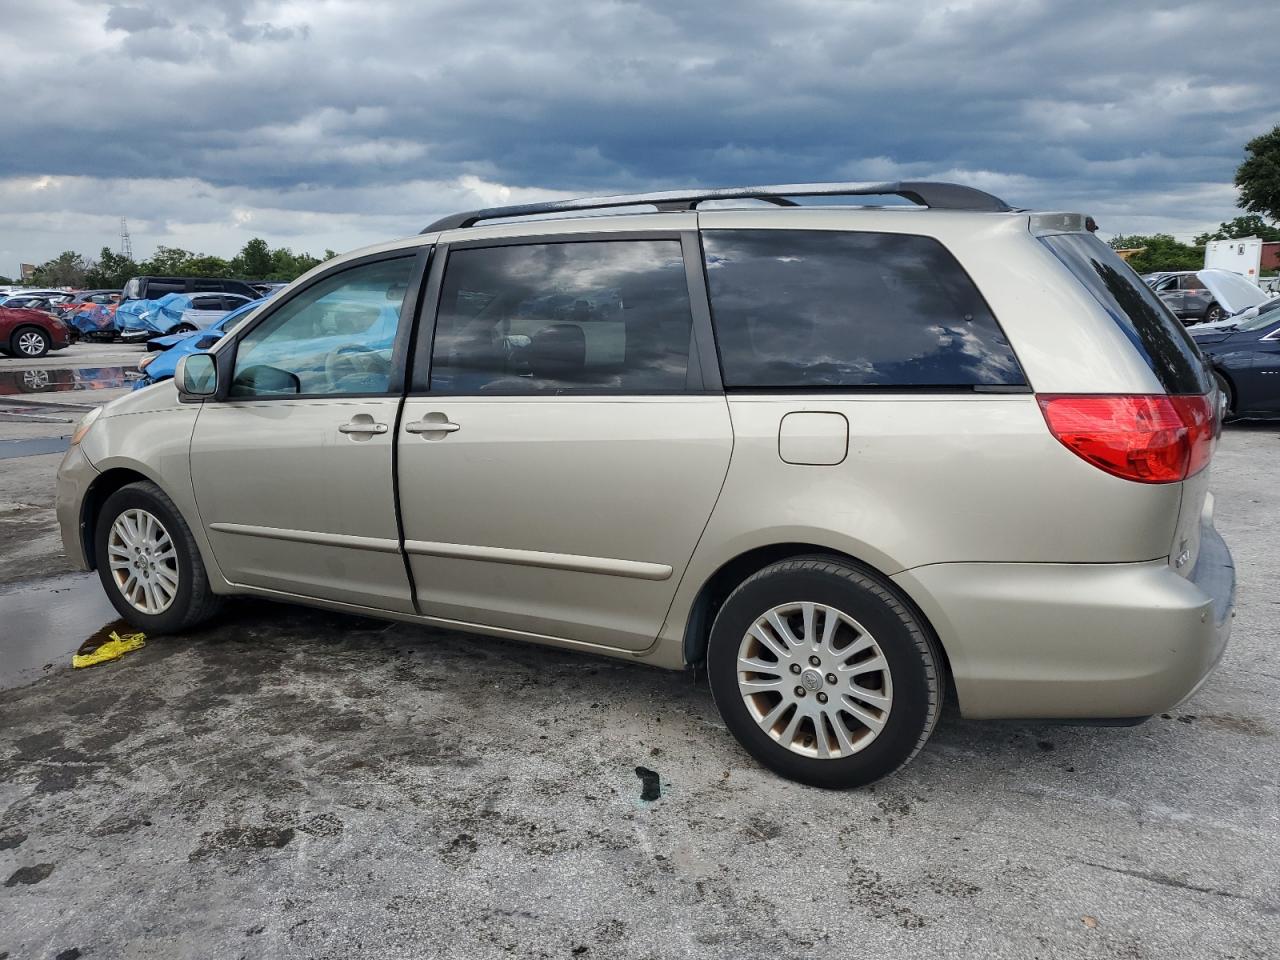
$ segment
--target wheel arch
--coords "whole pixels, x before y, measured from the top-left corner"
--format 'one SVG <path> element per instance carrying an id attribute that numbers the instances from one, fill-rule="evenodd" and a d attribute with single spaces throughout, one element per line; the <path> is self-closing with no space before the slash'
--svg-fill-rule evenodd
<path id="1" fill-rule="evenodd" d="M 160 479 L 140 467 L 116 465 L 106 468 L 94 479 L 87 489 L 81 503 L 79 523 L 83 550 L 89 570 L 96 570 L 96 532 L 97 520 L 103 506 L 109 497 L 123 487 L 136 482 L 148 482 L 162 491 L 177 508 L 179 501 Z M 189 518 L 186 523 L 191 526 Z"/>
<path id="2" fill-rule="evenodd" d="M 736 587 L 759 570 L 781 561 L 806 556 L 818 556 L 842 561 L 878 581 L 904 603 L 931 636 L 942 656 L 944 670 L 948 679 L 952 676 L 949 656 L 939 632 L 912 597 L 881 570 L 863 560 L 844 551 L 816 543 L 789 541 L 758 546 L 744 551 L 724 562 L 704 581 L 690 607 L 685 624 L 682 648 L 684 663 L 697 669 L 705 662 L 710 630 L 720 607 Z"/>

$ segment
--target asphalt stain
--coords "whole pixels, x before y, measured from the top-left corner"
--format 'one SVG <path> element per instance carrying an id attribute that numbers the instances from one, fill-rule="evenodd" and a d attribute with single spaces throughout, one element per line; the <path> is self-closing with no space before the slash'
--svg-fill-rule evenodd
<path id="1" fill-rule="evenodd" d="M 5 882 L 4 887 L 12 887 L 19 884 L 32 885 L 40 882 L 47 878 L 53 871 L 55 865 L 50 863 L 18 868 Z"/>
<path id="2" fill-rule="evenodd" d="M 641 801 L 657 801 L 661 795 L 661 790 L 659 774 L 652 770 L 643 766 L 637 766 L 634 771 L 641 781 Z"/>
<path id="3" fill-rule="evenodd" d="M 14 849 L 21 845 L 27 839 L 27 835 L 22 833 L 12 833 L 0 837 L 0 850 Z"/>
<path id="4" fill-rule="evenodd" d="M 82 955 L 81 949 L 73 947 L 62 951 L 57 954 L 54 960 L 78 960 Z"/>
<path id="5" fill-rule="evenodd" d="M 221 853 L 233 851 L 279 849 L 289 844 L 295 836 L 295 830 L 290 827 L 281 828 L 273 827 L 233 827 L 202 834 L 200 846 L 188 856 L 189 863 L 209 859 Z"/>

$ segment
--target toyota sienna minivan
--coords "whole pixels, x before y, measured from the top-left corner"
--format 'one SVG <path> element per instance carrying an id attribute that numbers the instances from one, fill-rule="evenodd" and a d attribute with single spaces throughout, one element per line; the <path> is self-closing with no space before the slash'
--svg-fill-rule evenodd
<path id="1" fill-rule="evenodd" d="M 58 474 L 58 513 L 68 555 L 98 575 L 120 614 L 147 633 L 184 632 L 213 615 L 226 596 L 258 596 L 704 671 L 728 729 L 759 762 L 796 781 L 832 787 L 862 785 L 897 769 L 925 745 L 949 691 L 965 717 L 1138 721 L 1188 698 L 1216 665 L 1228 640 L 1234 585 L 1230 554 L 1214 528 L 1208 469 L 1218 435 L 1220 398 L 1191 339 L 1154 293 L 1075 214 L 1022 212 L 979 190 L 939 183 L 805 185 L 666 193 L 487 209 L 445 217 L 416 235 L 321 264 L 205 352 L 184 357 L 175 377 L 91 411 L 80 424 Z M 912 206 L 798 204 L 797 197 L 904 196 Z"/>

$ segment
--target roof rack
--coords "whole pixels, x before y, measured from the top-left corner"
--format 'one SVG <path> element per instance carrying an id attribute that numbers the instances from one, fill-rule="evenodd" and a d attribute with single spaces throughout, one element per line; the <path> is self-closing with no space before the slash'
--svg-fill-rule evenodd
<path id="1" fill-rule="evenodd" d="M 781 206 L 799 206 L 790 198 L 825 196 L 900 196 L 922 206 L 937 209 L 991 212 L 1009 212 L 1013 209 L 998 197 L 971 187 L 945 182 L 900 181 L 876 183 L 849 182 L 794 184 L 691 190 L 664 191 L 640 194 L 585 198 L 486 208 L 449 215 L 430 224 L 421 233 L 427 233 L 475 226 L 479 221 L 652 204 L 661 211 L 689 211 L 710 200 L 755 199 Z"/>

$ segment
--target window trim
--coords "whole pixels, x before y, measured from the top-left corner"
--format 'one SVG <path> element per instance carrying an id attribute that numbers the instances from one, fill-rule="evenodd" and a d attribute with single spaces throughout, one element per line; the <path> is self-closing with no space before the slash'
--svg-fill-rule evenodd
<path id="1" fill-rule="evenodd" d="M 750 385 L 722 386 L 724 393 L 736 395 L 753 394 L 818 394 L 827 395 L 843 393 L 858 394 L 917 394 L 958 395 L 1025 394 L 1034 393 L 1034 388 L 1015 346 L 983 292 L 950 247 L 939 238 L 932 235 L 879 230 L 805 228 L 785 226 L 773 227 L 728 227 L 701 228 L 698 232 L 700 262 L 705 270 L 706 252 L 702 242 L 704 233 L 818 233 L 872 235 L 923 239 L 935 243 L 950 257 L 958 272 L 968 283 L 987 311 L 1013 357 L 1023 381 L 1018 384 L 827 384 L 770 386 Z M 723 367 L 719 352 L 719 341 L 716 337 L 716 357 L 723 385 Z M 706 295 L 709 305 L 711 298 L 709 283 L 704 274 Z M 714 335 L 714 307 L 710 307 L 711 327 Z"/>
<path id="2" fill-rule="evenodd" d="M 526 234 L 508 237 L 468 239 L 438 243 L 416 327 L 418 331 L 406 396 L 412 398 L 476 397 L 529 399 L 590 398 L 607 400 L 620 397 L 669 397 L 713 395 L 722 393 L 718 362 L 716 356 L 697 229 L 689 228 L 665 230 L 621 230 L 544 234 Z M 685 388 L 676 390 L 606 390 L 596 386 L 564 390 L 553 394 L 510 391 L 431 392 L 430 387 L 431 362 L 445 271 L 451 251 L 499 247 L 604 242 L 648 241 L 676 241 L 680 244 L 691 316 L 689 374 Z M 702 382 L 700 386 L 691 385 L 690 380 Z"/>
<path id="3" fill-rule="evenodd" d="M 281 297 L 270 301 L 246 322 L 242 322 L 231 334 L 226 346 L 215 354 L 221 386 L 217 395 L 202 402 L 250 403 L 306 400 L 344 400 L 398 397 L 403 396 L 406 382 L 406 370 L 425 273 L 431 263 L 433 246 L 429 243 L 421 246 L 367 255 L 338 264 Z M 400 315 L 392 352 L 391 368 L 387 390 L 378 392 L 276 394 L 256 396 L 230 396 L 229 392 L 240 342 L 262 323 L 307 291 L 341 273 L 371 264 L 396 260 L 413 260 L 407 289 L 400 306 Z"/>

